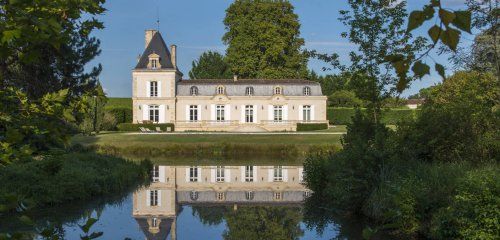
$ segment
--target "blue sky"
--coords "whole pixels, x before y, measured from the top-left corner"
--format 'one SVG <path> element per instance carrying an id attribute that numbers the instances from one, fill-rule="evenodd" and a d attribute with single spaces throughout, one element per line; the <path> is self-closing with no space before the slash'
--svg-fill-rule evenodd
<path id="1" fill-rule="evenodd" d="M 108 0 L 105 6 L 107 12 L 98 18 L 104 22 L 105 29 L 96 31 L 95 36 L 101 40 L 102 53 L 91 64 L 101 63 L 104 67 L 100 79 L 109 97 L 131 97 L 131 70 L 135 66 L 138 56 L 144 49 L 144 29 L 156 28 L 157 12 L 160 19 L 160 31 L 168 46 L 175 43 L 178 47 L 178 64 L 186 79 L 192 63 L 203 51 L 212 50 L 224 53 L 225 47 L 221 39 L 225 31 L 222 21 L 225 15 L 225 10 L 233 1 L 227 0 Z M 345 0 L 291 0 L 301 24 L 301 36 L 306 40 L 306 49 L 314 49 L 326 53 L 339 53 L 343 61 L 347 61 L 347 53 L 356 48 L 339 35 L 348 29 L 338 21 L 339 10 L 348 8 Z M 404 92 L 403 96 L 415 93 L 421 88 L 435 84 L 441 79 L 434 74 L 412 84 L 411 88 Z M 442 0 L 443 5 L 453 8 L 465 8 L 462 0 Z M 429 0 L 408 0 L 409 10 L 422 7 Z M 321 74 L 326 74 L 320 70 L 325 64 L 316 60 L 311 60 L 308 66 Z M 446 56 L 433 56 L 441 64 L 446 62 Z M 464 44 L 468 44 L 473 36 L 465 36 Z"/>

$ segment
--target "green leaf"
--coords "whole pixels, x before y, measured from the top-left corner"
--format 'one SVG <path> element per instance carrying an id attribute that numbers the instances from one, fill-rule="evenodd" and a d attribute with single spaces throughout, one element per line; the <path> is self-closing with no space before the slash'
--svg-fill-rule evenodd
<path id="1" fill-rule="evenodd" d="M 439 39 L 440 33 L 442 30 L 439 26 L 435 25 L 429 29 L 428 33 L 434 43 L 436 43 Z"/>
<path id="2" fill-rule="evenodd" d="M 89 218 L 86 223 L 85 225 L 80 226 L 81 229 L 84 233 L 88 233 L 90 229 L 98 220 L 94 218 Z"/>
<path id="3" fill-rule="evenodd" d="M 439 11 L 439 16 L 442 22 L 447 26 L 456 18 L 455 13 L 451 12 L 441 8 Z"/>
<path id="4" fill-rule="evenodd" d="M 407 32 L 413 31 L 412 30 L 417 28 L 422 25 L 425 20 L 425 15 L 423 11 L 414 11 L 410 13 L 408 25 L 407 30 Z"/>
<path id="5" fill-rule="evenodd" d="M 400 54 L 396 54 L 394 55 L 388 55 L 384 57 L 385 61 L 393 63 L 392 62 L 402 61 L 404 58 L 404 56 Z"/>
<path id="6" fill-rule="evenodd" d="M 424 8 L 425 21 L 426 20 L 431 20 L 435 13 L 434 7 L 430 5 L 426 5 Z"/>
<path id="7" fill-rule="evenodd" d="M 436 63 L 435 65 L 435 69 L 442 78 L 445 79 L 445 69 L 443 65 Z"/>
<path id="8" fill-rule="evenodd" d="M 89 237 L 89 239 L 95 239 L 101 237 L 103 234 L 103 232 L 96 232 L 92 233 Z"/>
<path id="9" fill-rule="evenodd" d="M 23 224 L 28 225 L 33 225 L 33 221 L 28 217 L 24 215 L 23 214 L 20 218 L 19 216 L 19 219 Z"/>
<path id="10" fill-rule="evenodd" d="M 430 68 L 427 64 L 420 62 L 422 61 L 418 61 L 416 62 L 415 62 L 412 68 L 412 70 L 414 73 L 415 77 L 420 78 L 420 79 L 424 76 L 428 74 L 430 74 Z"/>
<path id="11" fill-rule="evenodd" d="M 441 33 L 440 38 L 443 43 L 448 46 L 451 50 L 456 51 L 456 49 L 458 45 L 460 37 L 461 32 L 457 30 L 452 28 L 447 28 L 446 30 Z"/>
<path id="12" fill-rule="evenodd" d="M 9 41 L 15 38 L 19 38 L 21 34 L 21 30 L 19 29 L 15 29 L 13 30 L 9 30 L 3 31 L 3 35 L 1 39 L 1 42 L 4 43 Z"/>
<path id="13" fill-rule="evenodd" d="M 456 11 L 454 12 L 456 16 L 452 22 L 453 25 L 462 30 L 466 32 L 471 33 L 471 12 L 469 11 Z"/>

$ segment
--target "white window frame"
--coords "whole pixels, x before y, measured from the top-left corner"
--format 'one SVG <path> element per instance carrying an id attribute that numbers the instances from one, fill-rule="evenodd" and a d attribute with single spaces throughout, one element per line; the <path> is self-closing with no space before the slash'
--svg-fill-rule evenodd
<path id="1" fill-rule="evenodd" d="M 245 182 L 253 182 L 254 180 L 254 174 L 253 169 L 254 171 L 254 166 L 250 166 L 252 165 L 248 166 L 245 166 Z"/>
<path id="2" fill-rule="evenodd" d="M 302 121 L 307 122 L 311 121 L 312 120 L 311 116 L 312 112 L 311 108 L 312 109 L 311 105 L 304 105 L 302 108 L 302 119 L 303 117 Z"/>
<path id="3" fill-rule="evenodd" d="M 224 86 L 218 86 L 216 89 L 216 93 L 221 95 L 225 94 L 225 90 Z"/>
<path id="4" fill-rule="evenodd" d="M 279 105 L 274 105 L 273 108 L 273 121 L 276 122 L 282 122 L 283 120 L 283 106 Z"/>
<path id="5" fill-rule="evenodd" d="M 158 206 L 158 199 L 159 201 L 158 194 L 158 190 L 151 190 L 150 193 L 150 206 Z"/>
<path id="6" fill-rule="evenodd" d="M 216 169 L 216 182 L 225 182 L 225 167 L 223 166 L 217 166 Z"/>
<path id="7" fill-rule="evenodd" d="M 190 95 L 193 96 L 197 96 L 198 94 L 198 88 L 196 86 L 192 86 L 190 89 Z"/>
<path id="8" fill-rule="evenodd" d="M 254 109 L 253 105 L 245 105 L 245 110 L 244 108 L 245 114 L 245 123 L 253 123 L 254 121 Z"/>
<path id="9" fill-rule="evenodd" d="M 245 196 L 246 200 L 253 200 L 255 195 L 256 194 L 252 191 L 247 191 L 246 193 L 245 191 Z"/>
<path id="10" fill-rule="evenodd" d="M 160 170 L 158 169 L 161 168 L 157 165 L 155 165 L 154 167 L 153 165 L 152 176 L 152 182 L 159 182 L 160 179 L 159 174 Z"/>
<path id="11" fill-rule="evenodd" d="M 158 81 L 151 81 L 150 84 L 150 90 L 149 92 L 150 96 L 148 97 L 158 97 L 158 89 L 159 85 Z"/>
<path id="12" fill-rule="evenodd" d="M 273 169 L 273 181 L 276 182 L 282 182 L 284 178 L 283 177 L 283 167 L 281 166 L 275 166 Z"/>
<path id="13" fill-rule="evenodd" d="M 248 96 L 253 96 L 254 94 L 254 88 L 252 87 L 246 87 L 245 91 L 245 95 Z"/>
<path id="14" fill-rule="evenodd" d="M 278 86 L 274 88 L 274 94 L 277 95 L 282 95 L 282 87 Z"/>
<path id="15" fill-rule="evenodd" d="M 198 113 L 199 109 L 198 110 L 198 105 L 190 105 L 189 108 L 189 119 L 187 119 L 191 122 L 197 122 L 199 121 L 198 117 Z"/>
<path id="16" fill-rule="evenodd" d="M 160 116 L 160 107 L 157 105 L 149 105 L 149 121 L 151 121 L 158 124 Z"/>
<path id="17" fill-rule="evenodd" d="M 199 175 L 198 168 L 199 167 L 194 166 L 192 167 L 190 167 L 189 172 L 189 181 L 192 182 L 198 182 Z"/>
<path id="18" fill-rule="evenodd" d="M 225 200 L 226 196 L 225 192 L 217 192 L 216 195 L 216 197 L 218 201 L 222 201 Z"/>
<path id="19" fill-rule="evenodd" d="M 225 105 L 216 105 L 215 109 L 215 113 L 216 119 L 214 119 L 218 122 L 224 122 L 225 120 Z"/>
<path id="20" fill-rule="evenodd" d="M 303 93 L 305 96 L 310 96 L 311 94 L 311 88 L 307 86 L 305 88 L 304 86 Z"/>
<path id="21" fill-rule="evenodd" d="M 151 69 L 157 69 L 158 64 L 158 60 L 156 59 L 151 59 Z"/>

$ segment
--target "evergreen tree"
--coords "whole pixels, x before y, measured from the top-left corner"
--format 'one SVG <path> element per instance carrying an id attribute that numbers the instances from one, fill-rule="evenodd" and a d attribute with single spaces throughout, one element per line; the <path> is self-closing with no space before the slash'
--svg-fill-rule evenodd
<path id="1" fill-rule="evenodd" d="M 224 21 L 227 31 L 223 37 L 223 41 L 228 46 L 226 56 L 232 72 L 243 78 L 257 78 L 272 79 L 295 78 L 302 78 L 307 76 L 307 56 L 301 49 L 304 44 L 304 39 L 300 38 L 300 24 L 298 20 L 298 16 L 294 13 L 294 7 L 288 1 L 280 0 L 236 0 L 226 11 L 226 16 Z"/>
<path id="2" fill-rule="evenodd" d="M 227 79 L 232 77 L 232 74 L 229 68 L 229 65 L 225 62 L 224 57 L 222 54 L 215 52 L 210 51 L 202 53 L 198 60 L 192 62 L 192 68 L 188 75 L 192 79 Z"/>

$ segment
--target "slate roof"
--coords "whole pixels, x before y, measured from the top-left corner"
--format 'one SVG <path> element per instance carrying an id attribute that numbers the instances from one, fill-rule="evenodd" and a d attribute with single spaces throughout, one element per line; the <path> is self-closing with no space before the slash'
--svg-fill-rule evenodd
<path id="1" fill-rule="evenodd" d="M 148 56 L 153 53 L 159 54 L 160 58 L 160 64 L 162 69 L 174 69 L 173 65 L 171 61 L 171 55 L 165 42 L 159 32 L 156 32 L 152 38 L 147 47 L 144 51 L 138 63 L 134 69 L 146 69 L 149 62 Z"/>
<path id="2" fill-rule="evenodd" d="M 149 230 L 148 218 L 146 217 L 136 217 L 135 219 L 137 222 L 144 235 L 146 240 L 166 240 L 171 230 L 171 227 L 173 220 L 172 218 L 165 218 L 157 217 L 162 220 L 159 224 L 159 232 L 155 234 L 151 233 Z"/>
<path id="3" fill-rule="evenodd" d="M 292 84 L 292 85 L 296 84 L 317 85 L 321 85 L 317 82 L 300 79 L 243 79 L 235 81 L 232 79 L 198 79 L 194 80 L 182 80 L 177 84 L 184 85 L 194 85 L 192 84 L 201 85 L 210 85 L 214 84 L 229 85 L 271 85 L 288 84 Z"/>

